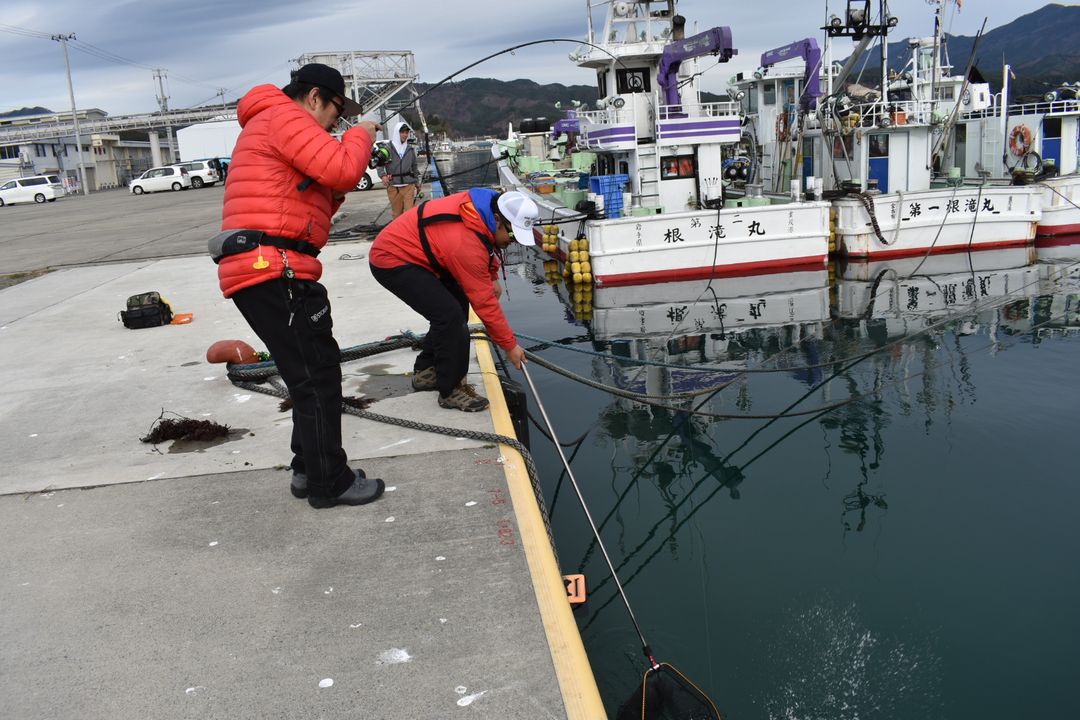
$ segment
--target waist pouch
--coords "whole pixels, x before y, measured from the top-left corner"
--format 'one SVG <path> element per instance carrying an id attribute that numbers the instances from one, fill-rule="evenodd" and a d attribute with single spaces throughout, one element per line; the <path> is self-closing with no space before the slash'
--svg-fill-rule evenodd
<path id="1" fill-rule="evenodd" d="M 169 324 L 173 318 L 173 313 L 168 302 L 162 299 L 159 293 L 155 291 L 131 296 L 127 301 L 127 309 L 120 312 L 118 318 L 128 329 L 138 329 L 159 326 Z"/>
<path id="2" fill-rule="evenodd" d="M 258 230 L 242 229 L 224 231 L 214 236 L 208 240 L 208 251 L 211 258 L 217 264 L 224 257 L 249 251 L 261 245 L 266 245 L 282 249 L 296 251 L 316 258 L 320 253 L 320 249 L 313 244 L 305 241 L 273 236 Z"/>

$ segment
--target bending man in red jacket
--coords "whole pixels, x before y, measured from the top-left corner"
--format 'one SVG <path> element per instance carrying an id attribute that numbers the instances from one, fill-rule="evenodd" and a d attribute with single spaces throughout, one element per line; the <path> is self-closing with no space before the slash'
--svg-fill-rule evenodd
<path id="1" fill-rule="evenodd" d="M 308 64 L 298 70 L 283 90 L 267 84 L 253 88 L 238 104 L 238 120 L 243 128 L 233 151 L 225 192 L 222 230 L 238 230 L 219 263 L 219 283 L 225 297 L 230 297 L 271 354 L 293 400 L 292 466 L 291 492 L 318 508 L 363 504 L 377 499 L 385 489 L 382 480 L 366 478 L 363 471 L 349 468 L 341 437 L 342 390 L 339 348 L 334 338 L 327 290 L 319 283 L 323 268 L 316 257 L 327 241 L 333 214 L 366 171 L 377 126 L 365 121 L 345 132 L 340 142 L 328 133 L 343 115 L 358 115 L 361 107 L 347 96 L 341 73 L 323 64 Z"/>
<path id="2" fill-rule="evenodd" d="M 520 369 L 525 352 L 517 343 L 497 301 L 501 293 L 496 273 L 501 261 L 501 251 L 515 239 L 523 245 L 534 245 L 533 225 L 540 220 L 537 205 L 520 192 L 498 193 L 490 189 L 477 188 L 426 202 L 396 218 L 379 233 L 368 256 L 374 278 L 431 323 L 422 350 L 415 362 L 412 383 L 415 390 L 439 390 L 439 406 L 469 412 L 484 410 L 489 403 L 464 382 L 469 362 L 468 307 L 471 303 L 493 341 L 506 350 L 512 363 Z"/>

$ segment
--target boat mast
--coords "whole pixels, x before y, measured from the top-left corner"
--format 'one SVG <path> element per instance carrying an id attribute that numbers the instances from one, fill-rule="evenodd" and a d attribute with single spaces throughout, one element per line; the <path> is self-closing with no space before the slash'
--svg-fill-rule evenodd
<path id="1" fill-rule="evenodd" d="M 881 59 L 882 71 L 881 94 L 881 101 L 882 107 L 886 107 L 888 103 L 888 86 L 889 80 L 887 40 L 887 35 L 881 35 Z M 883 26 L 887 26 L 888 22 L 888 4 L 887 0 L 881 0 L 880 5 L 880 22 Z"/>
<path id="2" fill-rule="evenodd" d="M 586 0 L 587 16 L 588 40 L 589 43 L 595 43 L 593 27 L 592 16 L 593 7 L 592 0 Z"/>
<path id="3" fill-rule="evenodd" d="M 944 6 L 948 0 L 933 0 L 937 6 L 934 18 L 934 38 L 932 68 L 930 82 L 930 95 L 929 100 L 931 113 L 930 120 L 932 121 L 938 105 L 936 88 L 938 76 L 938 61 L 942 39 Z"/>

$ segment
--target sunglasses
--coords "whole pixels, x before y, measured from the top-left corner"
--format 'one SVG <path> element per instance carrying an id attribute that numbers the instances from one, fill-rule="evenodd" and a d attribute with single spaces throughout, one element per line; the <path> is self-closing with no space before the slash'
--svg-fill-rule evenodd
<path id="1" fill-rule="evenodd" d="M 337 113 L 337 117 L 339 118 L 343 117 L 345 105 L 344 101 L 340 102 L 334 99 L 331 99 L 330 102 L 335 108 Z"/>

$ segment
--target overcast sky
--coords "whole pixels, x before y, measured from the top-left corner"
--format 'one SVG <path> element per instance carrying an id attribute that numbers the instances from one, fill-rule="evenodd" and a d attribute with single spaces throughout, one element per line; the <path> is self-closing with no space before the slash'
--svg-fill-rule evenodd
<path id="1" fill-rule="evenodd" d="M 156 111 L 157 87 L 152 68 L 167 69 L 170 107 L 186 107 L 214 100 L 219 87 L 231 101 L 258 83 L 285 84 L 292 59 L 309 52 L 359 50 L 412 50 L 421 82 L 433 82 L 485 56 L 515 44 L 548 38 L 585 39 L 586 0 L 505 0 L 501 3 L 457 3 L 443 0 L 379 3 L 361 0 L 3 0 L 0 27 L 0 112 L 38 104 L 58 111 L 70 108 L 61 44 L 20 33 L 75 33 L 79 41 L 137 64 L 110 62 L 72 48 L 70 54 L 77 107 L 98 107 L 113 115 Z M 738 56 L 725 66 L 714 67 L 703 78 L 704 89 L 722 93 L 731 74 L 756 68 L 762 51 L 806 37 L 820 38 L 827 11 L 824 3 L 769 0 L 724 3 L 719 0 L 683 0 L 676 7 L 688 20 L 688 35 L 720 24 L 731 27 Z M 461 77 L 526 78 L 542 83 L 593 84 L 594 76 L 566 59 L 576 46 L 561 42 L 530 47 L 486 62 Z M 1046 0 L 967 0 L 959 13 L 951 2 L 945 28 L 956 35 L 974 35 L 986 16 L 988 30 L 1042 7 Z M 924 0 L 893 0 L 888 7 L 901 20 L 890 40 L 932 33 L 931 6 Z M 840 13 L 847 3 L 830 0 L 828 12 Z M 851 43 L 837 49 L 837 56 L 847 56 Z M 699 68 L 714 66 L 712 58 L 704 58 Z"/>

